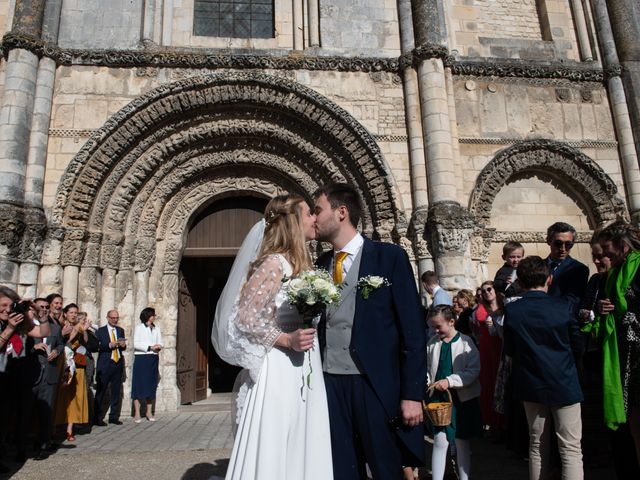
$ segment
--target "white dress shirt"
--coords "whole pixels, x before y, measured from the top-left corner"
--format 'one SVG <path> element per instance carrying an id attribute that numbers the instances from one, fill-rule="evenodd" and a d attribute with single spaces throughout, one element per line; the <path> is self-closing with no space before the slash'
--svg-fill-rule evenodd
<path id="1" fill-rule="evenodd" d="M 134 354 L 137 355 L 150 354 L 157 355 L 157 352 L 148 350 L 150 346 L 158 344 L 163 346 L 162 336 L 159 327 L 155 324 L 153 329 L 144 324 L 141 323 L 136 326 L 134 333 Z"/>
<path id="2" fill-rule="evenodd" d="M 347 256 L 343 260 L 342 264 L 343 274 L 343 278 L 345 278 L 355 258 L 361 249 L 364 243 L 364 239 L 360 233 L 356 233 L 356 234 L 342 249 L 338 250 L 334 249 L 334 253 L 332 262 L 331 271 L 333 271 L 335 266 L 335 258 L 337 253 L 342 252 L 346 252 Z"/>

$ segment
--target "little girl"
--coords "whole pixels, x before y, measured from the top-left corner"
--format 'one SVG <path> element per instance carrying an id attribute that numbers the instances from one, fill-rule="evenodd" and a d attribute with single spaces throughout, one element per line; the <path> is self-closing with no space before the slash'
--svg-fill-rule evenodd
<path id="1" fill-rule="evenodd" d="M 482 435 L 482 420 L 479 401 L 481 389 L 479 380 L 480 368 L 479 352 L 471 338 L 456 331 L 454 315 L 451 307 L 447 305 L 439 305 L 430 309 L 427 318 L 430 326 L 436 333 L 427 344 L 428 383 L 433 386 L 435 391 L 426 401 L 432 402 L 449 401 L 445 390 L 452 389 L 453 408 L 451 424 L 446 427 L 433 426 L 434 440 L 432 456 L 432 480 L 440 480 L 444 477 L 448 445 L 455 439 L 457 455 L 458 476 L 460 480 L 468 480 L 470 472 L 471 455 L 469 439 Z"/>

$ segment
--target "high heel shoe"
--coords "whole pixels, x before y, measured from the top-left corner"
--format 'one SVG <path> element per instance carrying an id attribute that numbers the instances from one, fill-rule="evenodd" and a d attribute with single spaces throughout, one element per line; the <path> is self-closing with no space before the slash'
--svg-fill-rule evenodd
<path id="1" fill-rule="evenodd" d="M 66 439 L 67 441 L 72 442 L 76 440 L 76 438 L 73 434 L 73 433 L 66 432 Z"/>

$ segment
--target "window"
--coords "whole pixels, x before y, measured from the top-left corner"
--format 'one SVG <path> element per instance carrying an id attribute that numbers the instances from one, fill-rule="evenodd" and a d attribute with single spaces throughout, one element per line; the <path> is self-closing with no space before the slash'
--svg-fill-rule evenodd
<path id="1" fill-rule="evenodd" d="M 227 37 L 240 38 L 274 38 L 274 0 L 195 0 L 194 7 L 194 22 L 193 33 L 197 36 Z"/>

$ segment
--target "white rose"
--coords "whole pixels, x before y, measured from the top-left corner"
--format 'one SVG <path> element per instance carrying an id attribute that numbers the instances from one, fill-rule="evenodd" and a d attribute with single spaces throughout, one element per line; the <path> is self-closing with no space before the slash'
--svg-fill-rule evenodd
<path id="1" fill-rule="evenodd" d="M 375 289 L 376 289 L 382 286 L 384 282 L 384 278 L 379 276 L 372 276 L 368 279 L 368 283 Z"/>
<path id="2" fill-rule="evenodd" d="M 316 304 L 317 303 L 317 299 L 315 295 L 309 295 L 306 300 L 306 304 L 311 306 Z"/>
<path id="3" fill-rule="evenodd" d="M 306 283 L 303 279 L 295 278 L 297 279 L 292 279 L 289 283 L 289 290 L 291 293 L 296 294 L 300 292 L 301 290 L 305 288 L 306 284 Z"/>
<path id="4" fill-rule="evenodd" d="M 320 278 L 319 278 L 315 280 L 314 280 L 312 285 L 313 285 L 314 290 L 322 292 L 328 292 L 331 285 L 331 284 L 325 280 Z"/>

